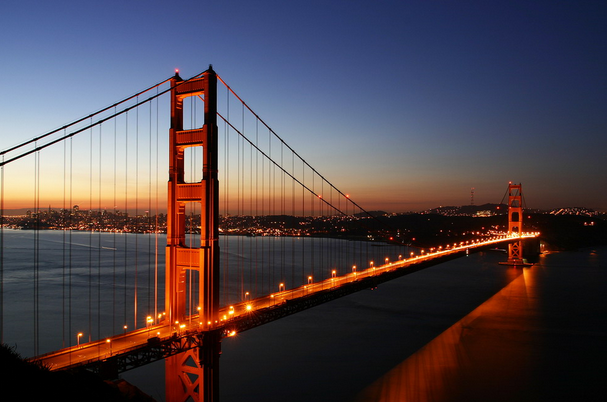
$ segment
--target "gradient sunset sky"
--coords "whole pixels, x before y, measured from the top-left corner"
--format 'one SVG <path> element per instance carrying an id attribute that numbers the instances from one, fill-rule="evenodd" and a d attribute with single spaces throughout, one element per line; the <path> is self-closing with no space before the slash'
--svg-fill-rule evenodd
<path id="1" fill-rule="evenodd" d="M 0 8 L 0 150 L 70 122 L 171 76 L 177 67 L 185 78 L 205 70 L 209 64 L 306 161 L 365 208 L 401 212 L 469 203 L 472 187 L 476 204 L 501 201 L 509 181 L 522 183 L 528 208 L 580 206 L 607 211 L 607 3 L 598 1 L 232 1 L 131 0 L 90 2 L 66 0 L 58 2 L 24 0 L 4 2 Z"/>

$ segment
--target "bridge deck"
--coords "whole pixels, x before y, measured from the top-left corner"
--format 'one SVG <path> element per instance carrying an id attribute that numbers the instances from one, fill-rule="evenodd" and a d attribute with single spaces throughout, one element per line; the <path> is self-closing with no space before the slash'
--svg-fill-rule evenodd
<path id="1" fill-rule="evenodd" d="M 296 288 L 282 291 L 249 301 L 224 307 L 220 311 L 221 320 L 213 325 L 211 331 L 200 330 L 204 326 L 198 320 L 198 316 L 191 316 L 184 322 L 171 325 L 164 323 L 114 336 L 110 338 L 87 343 L 32 358 L 53 370 L 70 369 L 80 367 L 85 367 L 101 373 L 105 370 L 111 376 L 167 357 L 201 345 L 205 337 L 212 333 L 224 337 L 229 336 L 364 289 L 374 288 L 379 284 L 464 255 L 469 252 L 476 252 L 518 239 L 510 237 L 499 237 L 471 244 L 465 244 L 397 261 L 313 283 Z M 534 233 L 522 237 L 536 237 Z"/>

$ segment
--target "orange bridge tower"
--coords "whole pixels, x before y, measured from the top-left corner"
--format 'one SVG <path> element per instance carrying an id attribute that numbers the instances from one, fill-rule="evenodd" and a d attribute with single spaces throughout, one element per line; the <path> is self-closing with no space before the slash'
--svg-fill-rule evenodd
<path id="1" fill-rule="evenodd" d="M 519 239 L 510 243 L 508 246 L 508 258 L 507 265 L 524 265 L 523 254 L 523 243 L 521 238 L 523 221 L 522 194 L 522 189 L 521 184 L 515 184 L 509 183 L 508 192 L 508 236 L 519 237 Z"/>
<path id="2" fill-rule="evenodd" d="M 176 73 L 171 80 L 171 124 L 169 132 L 169 179 L 168 186 L 165 307 L 166 318 L 179 332 L 179 323 L 195 316 L 200 327 L 198 347 L 166 359 L 165 369 L 166 381 L 166 398 L 168 402 L 203 401 L 218 401 L 218 369 L 221 336 L 211 329 L 218 318 L 219 302 L 219 244 L 218 233 L 219 211 L 218 181 L 217 78 L 216 74 L 210 66 L 201 76 L 185 81 Z M 202 127 L 184 130 L 183 102 L 186 97 L 201 97 L 204 101 L 204 123 Z M 187 203 L 199 203 L 201 216 L 200 229 L 200 247 L 187 247 L 185 209 Z M 202 147 L 202 178 L 200 182 L 185 182 L 184 161 L 184 150 L 189 147 Z M 198 278 L 198 287 L 194 289 L 186 285 L 186 277 L 189 273 Z M 187 302 L 188 298 L 197 301 Z"/>

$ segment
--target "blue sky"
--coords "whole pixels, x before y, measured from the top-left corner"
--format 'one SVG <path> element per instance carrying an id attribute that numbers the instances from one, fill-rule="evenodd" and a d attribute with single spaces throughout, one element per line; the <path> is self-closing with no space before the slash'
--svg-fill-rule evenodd
<path id="1" fill-rule="evenodd" d="M 0 149 L 72 121 L 172 75 L 176 67 L 188 78 L 213 64 L 215 70 L 282 138 L 323 175 L 367 209 L 382 209 L 398 212 L 470 203 L 470 188 L 475 187 L 475 203 L 500 202 L 509 181 L 523 183 L 527 206 L 534 208 L 581 206 L 607 211 L 607 4 L 596 1 L 309 1 L 175 1 L 141 0 L 92 2 L 56 1 L 5 1 L 0 7 Z"/>

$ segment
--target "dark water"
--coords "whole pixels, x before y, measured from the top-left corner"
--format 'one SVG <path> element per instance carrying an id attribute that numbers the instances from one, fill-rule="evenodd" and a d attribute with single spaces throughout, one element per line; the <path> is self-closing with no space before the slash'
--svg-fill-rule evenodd
<path id="1" fill-rule="evenodd" d="M 525 270 L 506 287 L 427 344 L 421 349 L 380 377 L 358 395 L 357 401 L 488 401 L 603 400 L 607 388 L 605 384 L 607 349 L 607 302 L 605 298 L 607 283 L 607 266 L 604 247 L 602 250 L 545 255 L 536 266 Z"/>
<path id="2" fill-rule="evenodd" d="M 372 291 L 366 290 L 223 340 L 222 346 L 220 391 L 222 402 L 241 401 L 503 401 L 602 400 L 607 391 L 603 384 L 607 374 L 607 247 L 544 255 L 531 269 L 515 269 L 498 264 L 506 256 L 491 252 L 470 255 L 391 281 Z M 75 261 L 96 261 L 100 254 L 116 255 L 118 264 L 71 264 L 73 282 L 84 285 L 72 295 L 73 320 L 70 327 L 61 319 L 64 263 L 64 232 L 47 232 L 39 246 L 50 251 L 45 268 L 40 270 L 39 320 L 50 332 L 40 338 L 40 349 L 56 347 L 65 331 L 69 342 L 76 343 L 73 334 L 90 324 L 76 317 L 100 303 L 102 314 L 91 324 L 94 332 L 99 321 L 99 332 L 111 331 L 114 319 L 108 311 L 114 309 L 132 319 L 133 311 L 124 305 L 132 305 L 134 276 L 125 267 L 138 264 L 139 286 L 147 281 L 154 263 L 148 254 L 155 248 L 148 237 L 106 234 L 94 237 L 86 233 L 74 233 L 71 243 Z M 5 233 L 4 302 L 4 340 L 26 356 L 32 354 L 32 277 L 31 232 Z M 222 256 L 231 274 L 256 276 L 251 273 L 259 269 L 261 261 L 250 261 L 250 247 L 260 239 L 231 238 L 222 246 Z M 163 361 L 121 375 L 159 401 L 164 401 Z M 281 274 L 295 282 L 288 260 L 276 261 L 288 268 L 281 272 L 271 271 L 265 263 L 266 279 L 255 287 L 254 281 L 225 287 L 226 300 L 237 299 L 244 289 L 267 291 Z M 322 259 L 345 258 L 340 251 L 314 256 L 280 239 L 272 239 L 264 250 L 288 250 L 308 260 L 316 270 L 325 263 Z M 100 272 L 100 282 L 112 282 L 116 276 L 126 291 L 116 297 L 89 286 L 88 274 Z M 386 250 L 348 245 L 358 260 L 380 257 Z M 143 310 L 149 295 L 140 290 L 139 308 Z M 137 262 L 126 251 L 137 249 Z M 353 260 L 340 261 L 346 270 Z M 266 262 L 275 259 L 267 253 Z"/>
<path id="3" fill-rule="evenodd" d="M 5 229 L 1 232 L 2 244 L 2 264 L 1 268 L 3 342 L 16 347 L 19 353 L 28 357 L 77 344 L 77 333 L 82 333 L 81 342 L 100 339 L 123 332 L 124 325 L 130 330 L 145 326 L 147 316 L 155 316 L 164 310 L 164 268 L 166 235 L 87 232 L 83 231 L 38 231 Z M 339 275 L 350 272 L 355 264 L 359 269 L 368 267 L 370 261 L 394 260 L 409 253 L 409 248 L 390 246 L 386 244 L 321 238 L 220 236 L 220 304 L 227 305 L 243 301 L 245 294 L 251 299 L 278 291 L 280 283 L 284 283 L 286 290 L 307 283 L 309 275 L 316 282 L 330 277 L 333 269 Z M 196 248 L 200 243 L 199 236 L 187 235 L 186 242 Z M 187 275 L 188 279 L 192 278 L 196 284 L 196 274 Z M 191 300 L 197 300 L 194 290 Z"/>
<path id="4" fill-rule="evenodd" d="M 382 285 L 377 289 L 357 293 L 225 340 L 221 360 L 221 401 L 503 401 L 602 400 L 607 391 L 604 380 L 607 376 L 607 247 L 544 255 L 533 268 L 517 269 L 496 264 L 506 256 L 492 252 L 476 254 L 430 268 Z M 159 400 L 163 399 L 162 363 L 136 372 L 123 375 Z M 154 372 L 158 381 L 148 380 Z"/>

